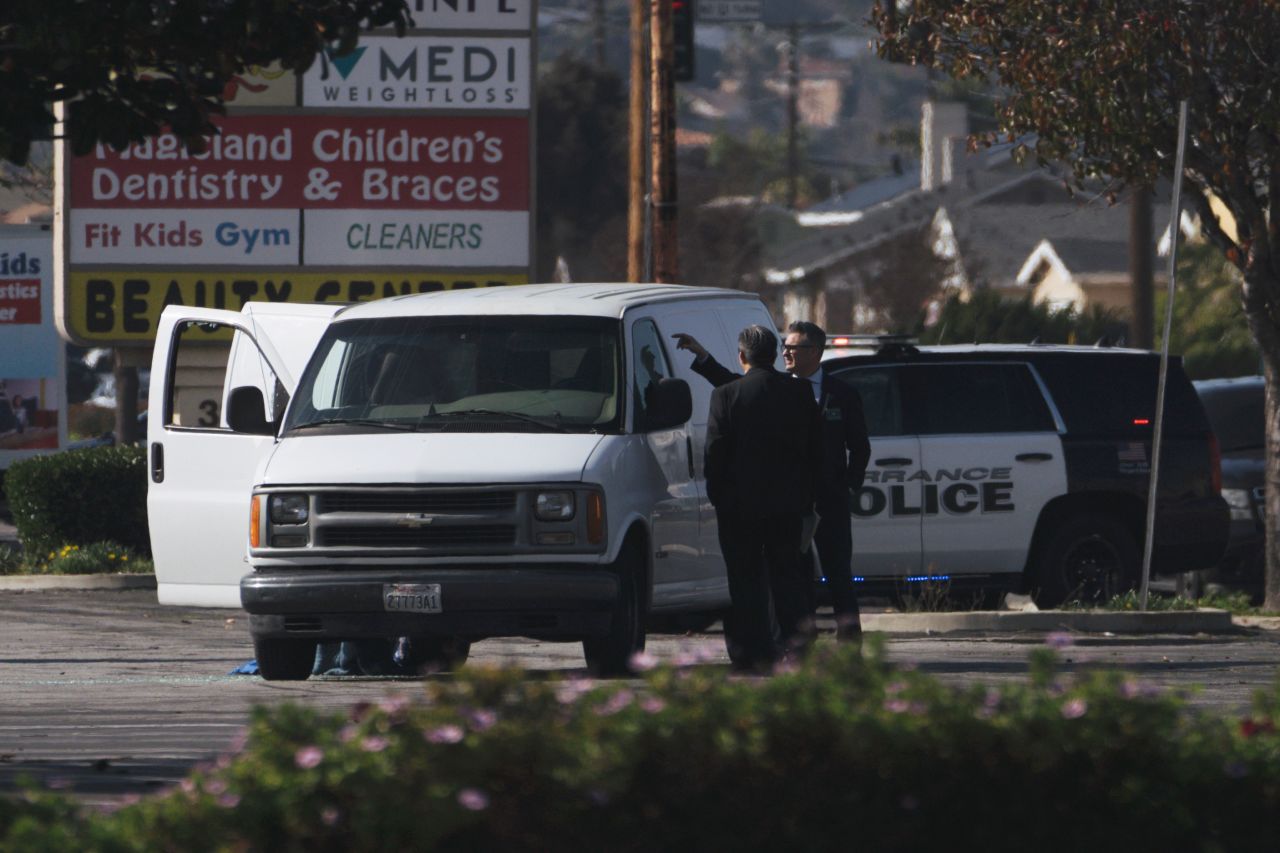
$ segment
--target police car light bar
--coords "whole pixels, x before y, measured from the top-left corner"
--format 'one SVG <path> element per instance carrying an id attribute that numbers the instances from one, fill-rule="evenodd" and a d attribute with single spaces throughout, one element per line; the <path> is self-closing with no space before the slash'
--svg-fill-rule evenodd
<path id="1" fill-rule="evenodd" d="M 918 341 L 914 336 L 903 334 L 841 334 L 843 335 L 828 336 L 826 346 L 828 348 L 850 347 L 857 346 L 874 347 L 890 345 L 915 345 Z"/>

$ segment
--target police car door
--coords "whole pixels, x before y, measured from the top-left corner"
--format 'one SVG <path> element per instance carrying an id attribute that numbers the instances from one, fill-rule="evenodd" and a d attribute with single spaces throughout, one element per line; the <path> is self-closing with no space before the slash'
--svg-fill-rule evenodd
<path id="1" fill-rule="evenodd" d="M 930 575 L 1018 574 L 1024 569 L 1031 538 L 1042 507 L 1054 497 L 1066 493 L 1066 478 L 1059 423 L 1046 401 L 1038 381 L 1028 363 L 998 361 L 983 363 L 944 363 L 911 365 L 908 372 L 912 400 L 917 404 L 922 458 L 921 470 L 924 568 Z"/>
<path id="2" fill-rule="evenodd" d="M 853 564 L 854 577 L 890 578 L 915 576 L 921 571 L 921 485 L 916 473 L 921 465 L 920 444 L 915 435 L 907 434 L 901 384 L 901 366 L 878 364 L 832 370 L 834 376 L 853 385 L 861 394 L 871 447 L 871 454 L 864 485 L 851 500 Z"/>
<path id="3" fill-rule="evenodd" d="M 340 305 L 296 305 L 285 315 L 274 317 L 195 307 L 169 306 L 161 316 L 153 356 L 149 395 L 152 406 L 147 428 L 149 476 L 148 516 L 160 603 L 216 607 L 240 607 L 239 580 L 246 572 L 249 498 L 259 464 L 274 444 L 274 436 L 232 432 L 226 420 L 226 401 L 233 387 L 252 385 L 264 394 L 264 420 L 278 422 L 302 363 Z M 273 347 L 270 332 L 288 330 L 289 346 Z M 282 350 L 298 353 L 296 359 L 280 355 Z"/>

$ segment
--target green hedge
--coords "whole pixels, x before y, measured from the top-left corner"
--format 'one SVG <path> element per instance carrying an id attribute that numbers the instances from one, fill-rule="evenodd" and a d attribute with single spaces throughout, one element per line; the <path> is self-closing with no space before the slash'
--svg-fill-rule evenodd
<path id="1" fill-rule="evenodd" d="M 82 449 L 34 457 L 14 463 L 9 467 L 5 481 L 6 497 L 19 537 L 27 553 L 36 556 L 58 551 L 65 545 L 86 545 L 106 541 L 116 542 L 140 554 L 151 555 L 146 511 L 147 471 L 145 447 L 114 446 Z"/>
<path id="2" fill-rule="evenodd" d="M 865 657 L 831 647 L 796 669 L 767 679 L 728 679 L 719 667 L 662 664 L 633 684 L 533 678 L 519 670 L 465 669 L 456 679 L 427 682 L 425 702 L 396 696 L 358 705 L 346 714 L 291 705 L 256 710 L 242 745 L 170 791 L 106 815 L 68 811 L 63 798 L 48 794 L 0 803 L 0 842 L 6 849 L 339 851 L 408 850 L 735 850 L 982 850 L 986 851 L 1241 850 L 1270 847 L 1280 803 L 1280 689 L 1258 695 L 1253 713 L 1243 721 L 1205 713 L 1116 671 L 1089 671 L 1069 681 L 1058 674 L 1051 649 L 1033 652 L 1030 683 L 952 688 L 927 675 L 886 664 L 879 644 L 871 641 Z"/>

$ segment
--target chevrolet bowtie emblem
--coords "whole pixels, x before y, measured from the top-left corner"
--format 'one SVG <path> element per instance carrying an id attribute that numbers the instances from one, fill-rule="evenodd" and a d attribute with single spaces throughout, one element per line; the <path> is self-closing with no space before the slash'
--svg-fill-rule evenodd
<path id="1" fill-rule="evenodd" d="M 407 515 L 396 522 L 397 526 L 412 528 L 417 528 L 432 524 L 435 519 L 432 515 L 422 513 Z"/>

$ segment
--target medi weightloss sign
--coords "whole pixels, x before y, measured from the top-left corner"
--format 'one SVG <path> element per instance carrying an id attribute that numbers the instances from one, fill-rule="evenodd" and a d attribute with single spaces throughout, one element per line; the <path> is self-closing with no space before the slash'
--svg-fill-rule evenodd
<path id="1" fill-rule="evenodd" d="M 227 264 L 231 265 L 516 266 L 527 265 L 530 197 L 528 120 L 523 117 L 480 117 L 259 115 L 218 118 L 221 134 L 210 138 L 206 152 L 191 155 L 173 135 L 161 135 L 117 153 L 104 145 L 71 162 L 69 240 L 72 264 Z"/>

